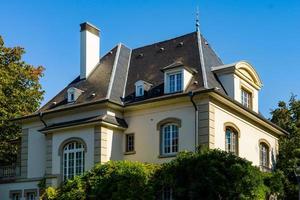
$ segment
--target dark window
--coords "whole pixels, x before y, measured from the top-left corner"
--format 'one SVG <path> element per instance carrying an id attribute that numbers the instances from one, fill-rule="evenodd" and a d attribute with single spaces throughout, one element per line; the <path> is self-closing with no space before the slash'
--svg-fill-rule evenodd
<path id="1" fill-rule="evenodd" d="M 225 139 L 225 150 L 228 152 L 230 152 L 236 155 L 238 155 L 238 134 L 236 130 L 230 127 L 228 127 L 226 128 Z"/>
<path id="2" fill-rule="evenodd" d="M 162 200 L 172 200 L 173 198 L 173 194 L 171 193 L 173 193 L 171 188 L 170 187 L 166 187 L 163 189 L 162 196 Z"/>
<path id="3" fill-rule="evenodd" d="M 134 150 L 134 134 L 126 134 L 126 152 L 133 152 Z"/>
<path id="4" fill-rule="evenodd" d="M 260 144 L 260 166 L 263 167 L 269 168 L 269 146 L 266 144 L 262 142 Z"/>

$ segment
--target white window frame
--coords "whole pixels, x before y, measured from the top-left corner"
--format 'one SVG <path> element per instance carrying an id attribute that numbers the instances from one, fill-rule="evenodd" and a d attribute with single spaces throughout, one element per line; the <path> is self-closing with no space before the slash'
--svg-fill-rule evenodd
<path id="1" fill-rule="evenodd" d="M 174 155 L 178 153 L 179 149 L 179 129 L 178 125 L 173 123 L 168 123 L 170 124 L 167 124 L 162 127 L 161 144 L 161 154 L 164 155 Z M 167 132 L 167 128 L 169 128 L 169 132 Z M 166 135 L 169 134 L 169 136 Z M 175 143 L 175 144 L 172 143 L 176 142 Z M 170 150 L 167 150 L 168 149 Z"/>
<path id="2" fill-rule="evenodd" d="M 63 155 L 63 178 L 65 182 L 67 179 L 71 179 L 78 175 L 79 175 L 83 174 L 84 170 L 85 160 L 85 153 L 84 144 L 81 143 L 77 141 L 73 141 L 68 143 L 63 147 L 62 157 Z M 70 147 L 72 144 L 74 148 L 70 149 Z M 70 169 L 70 164 L 72 165 Z M 78 145 L 79 147 L 76 146 Z M 78 158 L 77 156 L 78 154 Z M 79 161 L 80 159 L 80 163 Z"/>
<path id="3" fill-rule="evenodd" d="M 184 83 L 183 70 L 178 70 L 180 71 L 167 72 L 166 76 L 167 86 L 168 93 L 174 93 L 183 91 Z M 171 86 L 171 82 L 170 78 L 173 77 L 174 77 L 174 87 Z M 180 77 L 181 80 L 179 81 L 178 82 L 178 77 Z M 180 84 L 178 87 L 178 83 L 180 82 Z M 180 76 L 178 76 L 179 74 Z"/>
<path id="4" fill-rule="evenodd" d="M 245 107 L 250 108 L 252 107 L 252 93 L 246 89 L 242 87 L 241 90 L 241 102 Z"/>
<path id="5" fill-rule="evenodd" d="M 142 96 L 144 96 L 144 85 L 143 84 L 140 84 L 136 85 L 136 95 L 137 97 Z"/>

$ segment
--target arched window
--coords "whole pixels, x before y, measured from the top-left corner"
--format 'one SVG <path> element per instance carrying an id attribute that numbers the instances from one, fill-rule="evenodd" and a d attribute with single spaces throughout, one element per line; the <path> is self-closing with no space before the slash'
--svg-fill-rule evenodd
<path id="1" fill-rule="evenodd" d="M 65 180 L 74 178 L 74 176 L 79 175 L 81 175 L 84 171 L 84 153 L 85 151 L 84 146 L 85 145 L 78 141 L 72 141 L 68 143 L 63 147 L 63 153 L 62 151 L 63 159 L 63 179 Z"/>
<path id="2" fill-rule="evenodd" d="M 162 154 L 165 155 L 176 154 L 178 151 L 178 125 L 174 124 L 167 124 L 162 127 L 162 144 L 161 142 L 162 148 Z"/>
<path id="3" fill-rule="evenodd" d="M 269 168 L 269 145 L 264 142 L 260 142 L 259 146 L 260 154 L 260 166 L 264 168 Z"/>
<path id="4" fill-rule="evenodd" d="M 225 150 L 228 152 L 230 152 L 236 155 L 238 155 L 238 133 L 234 128 L 230 127 L 226 127 L 225 136 Z"/>

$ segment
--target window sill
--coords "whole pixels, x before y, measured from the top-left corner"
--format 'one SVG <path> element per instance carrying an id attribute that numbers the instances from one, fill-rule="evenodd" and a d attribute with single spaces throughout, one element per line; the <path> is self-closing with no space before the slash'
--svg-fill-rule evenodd
<path id="1" fill-rule="evenodd" d="M 175 157 L 178 155 L 176 154 L 161 154 L 163 155 L 159 155 L 158 158 L 168 158 Z"/>
<path id="2" fill-rule="evenodd" d="M 129 155 L 136 154 L 136 151 L 132 151 L 128 152 L 124 152 L 124 155 Z"/>

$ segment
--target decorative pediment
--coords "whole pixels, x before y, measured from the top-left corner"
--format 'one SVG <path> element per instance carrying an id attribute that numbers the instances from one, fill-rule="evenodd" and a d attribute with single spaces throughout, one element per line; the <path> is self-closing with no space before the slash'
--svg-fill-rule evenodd
<path id="1" fill-rule="evenodd" d="M 252 85 L 257 89 L 259 89 L 262 87 L 262 83 L 260 78 L 256 71 L 248 62 L 242 61 L 240 62 L 238 62 L 235 66 L 235 73 L 241 78 L 247 82 Z"/>
<path id="2" fill-rule="evenodd" d="M 234 63 L 220 66 L 212 67 L 212 71 L 217 74 L 226 74 L 233 73 L 240 77 L 240 78 L 248 83 L 258 90 L 262 87 L 262 83 L 260 78 L 258 74 L 254 68 L 251 64 L 245 61 L 241 61 Z"/>

